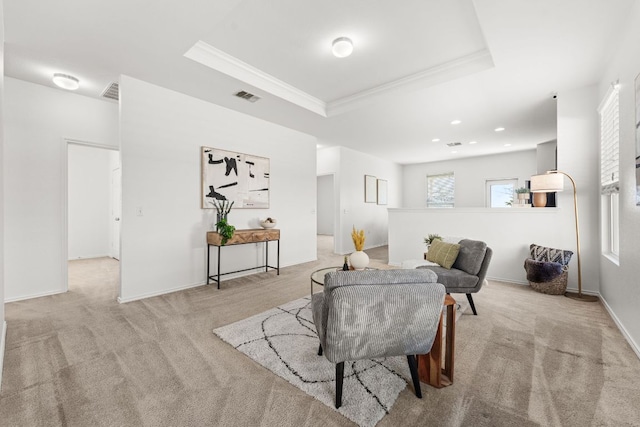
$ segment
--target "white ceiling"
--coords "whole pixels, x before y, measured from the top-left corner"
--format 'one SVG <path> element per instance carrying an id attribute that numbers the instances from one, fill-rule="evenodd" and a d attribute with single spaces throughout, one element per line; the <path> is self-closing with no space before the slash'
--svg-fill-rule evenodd
<path id="1" fill-rule="evenodd" d="M 124 0 L 97 1 L 79 0 L 4 0 L 5 32 L 5 75 L 49 86 L 53 72 L 69 73 L 81 79 L 81 95 L 96 97 L 122 73 L 316 136 L 324 146 L 341 145 L 404 164 L 529 149 L 556 137 L 556 105 L 550 94 L 597 83 L 608 55 L 606 50 L 624 28 L 633 0 L 407 0 L 397 2 L 364 0 L 311 2 L 296 0 L 184 0 L 180 1 Z M 340 59 L 331 56 L 331 41 L 338 36 L 351 37 L 356 48 L 352 56 Z M 242 89 L 263 98 L 251 104 L 232 95 Z M 464 143 L 453 152 L 445 143 L 456 141 Z M 454 118 L 463 121 L 458 126 L 449 124 Z M 506 128 L 505 132 L 493 132 L 498 125 Z"/>

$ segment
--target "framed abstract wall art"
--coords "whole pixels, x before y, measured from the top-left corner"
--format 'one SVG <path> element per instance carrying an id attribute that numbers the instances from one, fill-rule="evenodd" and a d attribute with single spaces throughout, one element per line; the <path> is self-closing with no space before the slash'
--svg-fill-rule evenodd
<path id="1" fill-rule="evenodd" d="M 270 162 L 268 158 L 203 146 L 201 150 L 202 173 L 201 182 L 202 186 L 201 193 L 202 209 L 214 209 L 213 200 L 234 202 L 233 208 L 269 208 L 270 192 Z"/>

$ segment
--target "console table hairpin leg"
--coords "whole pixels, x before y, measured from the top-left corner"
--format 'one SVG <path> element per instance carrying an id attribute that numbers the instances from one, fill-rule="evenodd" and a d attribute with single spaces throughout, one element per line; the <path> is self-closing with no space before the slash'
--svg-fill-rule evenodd
<path id="1" fill-rule="evenodd" d="M 236 230 L 233 238 L 228 241 L 226 245 L 222 245 L 218 233 L 212 232 L 207 233 L 207 276 L 206 284 L 208 285 L 211 279 L 217 283 L 217 288 L 220 289 L 220 277 L 224 275 L 264 268 L 267 273 L 269 268 L 274 269 L 279 273 L 280 239 L 280 232 L 276 229 L 265 230 L 257 229 L 250 230 Z M 253 243 L 259 243 L 264 241 L 265 247 L 265 264 L 263 265 L 244 269 L 223 273 L 221 273 L 221 247 Z M 210 251 L 212 245 L 218 247 L 217 260 L 217 275 L 213 276 L 210 275 Z M 276 266 L 269 266 L 268 249 L 270 241 L 277 241 L 277 262 Z"/>

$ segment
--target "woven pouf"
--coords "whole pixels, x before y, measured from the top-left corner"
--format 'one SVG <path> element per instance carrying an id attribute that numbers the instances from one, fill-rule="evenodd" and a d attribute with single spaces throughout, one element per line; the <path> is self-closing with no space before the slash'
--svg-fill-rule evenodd
<path id="1" fill-rule="evenodd" d="M 551 281 L 541 283 L 533 282 L 529 281 L 530 286 L 536 291 L 542 293 L 553 295 L 562 295 L 566 292 L 568 276 L 568 271 L 563 271 L 562 274 L 557 277 Z"/>

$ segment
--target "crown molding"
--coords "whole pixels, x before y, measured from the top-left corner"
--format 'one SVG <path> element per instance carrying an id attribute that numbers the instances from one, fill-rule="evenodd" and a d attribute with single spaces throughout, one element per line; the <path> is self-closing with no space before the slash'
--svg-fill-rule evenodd
<path id="1" fill-rule="evenodd" d="M 327 103 L 236 58 L 202 41 L 198 41 L 195 45 L 186 52 L 184 56 L 197 62 L 308 110 L 324 117 L 335 116 L 360 107 L 379 97 L 415 86 L 422 88 L 431 86 L 492 68 L 494 64 L 490 52 L 486 49 L 476 52 L 381 85 Z"/>
<path id="2" fill-rule="evenodd" d="M 375 98 L 395 92 L 413 85 L 418 85 L 422 88 L 431 86 L 492 68 L 494 64 L 490 52 L 485 49 L 473 53 L 396 80 L 327 103 L 327 116 L 331 117 L 359 107 L 370 102 Z"/>
<path id="3" fill-rule="evenodd" d="M 326 111 L 326 103 L 293 86 L 286 83 L 202 41 L 198 41 L 195 45 L 186 52 L 184 56 L 195 61 L 262 90 L 322 116 L 327 118 Z"/>

